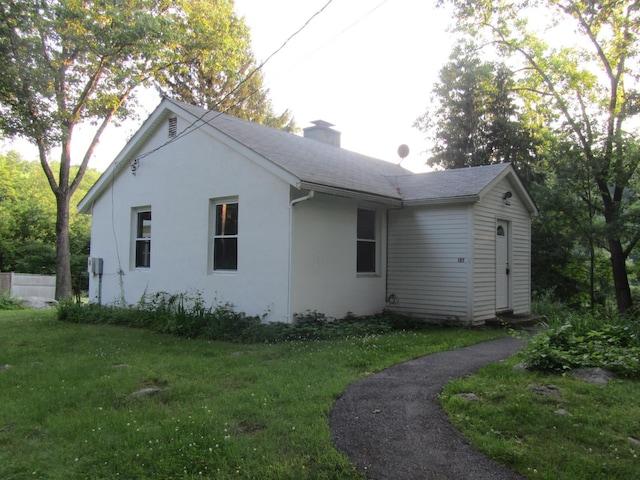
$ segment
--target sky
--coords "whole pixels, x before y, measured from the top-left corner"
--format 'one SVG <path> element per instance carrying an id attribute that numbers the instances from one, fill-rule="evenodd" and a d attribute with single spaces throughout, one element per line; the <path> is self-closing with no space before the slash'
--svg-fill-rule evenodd
<path id="1" fill-rule="evenodd" d="M 329 0 L 234 0 L 237 16 L 243 17 L 251 32 L 252 48 L 259 63 L 275 52 L 312 17 L 311 21 L 263 66 L 264 82 L 276 114 L 289 109 L 299 128 L 310 126 L 312 121 L 321 119 L 331 123 L 342 133 L 342 147 L 354 151 L 384 160 L 399 162 L 398 147 L 406 143 L 410 153 L 401 165 L 413 171 L 424 171 L 428 146 L 424 133 L 412 126 L 415 120 L 426 111 L 439 70 L 447 62 L 454 38 L 446 31 L 452 20 L 448 11 L 435 7 L 435 1 L 413 0 L 334 0 L 314 17 Z M 108 128 L 89 166 L 103 172 L 144 120 L 159 103 L 159 98 L 152 94 L 146 94 L 139 120 Z M 3 142 L 0 151 L 19 150 L 26 159 L 36 159 L 37 151 L 22 142 Z M 80 129 L 75 132 L 78 137 L 74 147 L 73 163 L 79 163 L 84 152 L 82 137 L 88 138 L 86 130 Z"/>

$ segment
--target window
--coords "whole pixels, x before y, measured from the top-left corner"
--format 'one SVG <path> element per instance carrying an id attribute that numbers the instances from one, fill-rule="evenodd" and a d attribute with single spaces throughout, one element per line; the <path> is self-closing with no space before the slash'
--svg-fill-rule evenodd
<path id="1" fill-rule="evenodd" d="M 150 268 L 151 250 L 151 210 L 141 210 L 136 212 L 136 226 L 135 249 L 135 268 Z"/>
<path id="2" fill-rule="evenodd" d="M 357 273 L 375 273 L 376 269 L 376 214 L 375 210 L 358 209 L 357 214 Z"/>
<path id="3" fill-rule="evenodd" d="M 215 216 L 215 226 L 213 242 L 213 270 L 237 270 L 238 238 L 238 217 L 239 207 L 237 202 L 215 202 L 214 214 Z"/>

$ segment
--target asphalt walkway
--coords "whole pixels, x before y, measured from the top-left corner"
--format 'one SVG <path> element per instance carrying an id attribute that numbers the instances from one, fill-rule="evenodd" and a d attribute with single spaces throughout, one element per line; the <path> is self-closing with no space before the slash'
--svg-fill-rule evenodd
<path id="1" fill-rule="evenodd" d="M 524 344 L 520 339 L 508 337 L 459 349 L 426 356 L 393 367 L 353 383 L 335 403 L 330 414 L 330 426 L 336 447 L 348 456 L 361 472 L 365 472 L 367 477 L 374 480 L 524 480 L 521 476 L 490 459 L 470 446 L 467 440 L 454 428 L 441 408 L 437 396 L 448 381 L 471 374 L 483 366 L 511 356 Z"/>

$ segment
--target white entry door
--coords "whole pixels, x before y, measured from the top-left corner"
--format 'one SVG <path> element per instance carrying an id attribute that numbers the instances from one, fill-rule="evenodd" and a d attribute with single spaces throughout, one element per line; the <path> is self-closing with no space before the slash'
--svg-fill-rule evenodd
<path id="1" fill-rule="evenodd" d="M 509 239 L 508 222 L 499 220 L 496 229 L 496 310 L 503 310 L 509 308 L 509 276 L 510 272 L 509 257 Z"/>

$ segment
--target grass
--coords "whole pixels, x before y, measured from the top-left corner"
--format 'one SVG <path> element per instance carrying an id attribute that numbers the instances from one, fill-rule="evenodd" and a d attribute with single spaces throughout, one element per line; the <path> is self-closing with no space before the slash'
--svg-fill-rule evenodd
<path id="1" fill-rule="evenodd" d="M 443 407 L 457 428 L 480 450 L 531 479 L 558 480 L 626 480 L 640 478 L 640 403 L 640 383 L 632 380 L 616 379 L 605 386 L 589 384 L 566 375 L 534 373 L 513 368 L 519 357 L 514 357 L 506 361 L 487 366 L 475 375 L 449 383 L 440 398 Z M 531 386 L 555 385 L 558 389 L 559 397 L 543 396 L 533 391 Z M 455 395 L 459 393 L 475 393 L 481 400 L 472 403 Z M 561 409 L 567 411 L 569 415 L 555 413 Z"/>
<path id="2" fill-rule="evenodd" d="M 417 332 L 404 332 L 338 340 L 246 345 L 202 340 L 188 340 L 141 330 L 105 325 L 82 325 L 55 321 L 54 311 L 19 310 L 0 312 L 0 365 L 12 365 L 0 373 L 0 478 L 5 480 L 30 478 L 49 479 L 121 478 L 186 479 L 200 478 L 231 479 L 362 479 L 345 457 L 334 449 L 326 417 L 333 403 L 352 381 L 389 366 L 426 354 L 459 347 L 503 335 L 497 331 L 433 328 Z M 130 394 L 147 386 L 162 389 L 155 396 L 133 399 Z"/>

